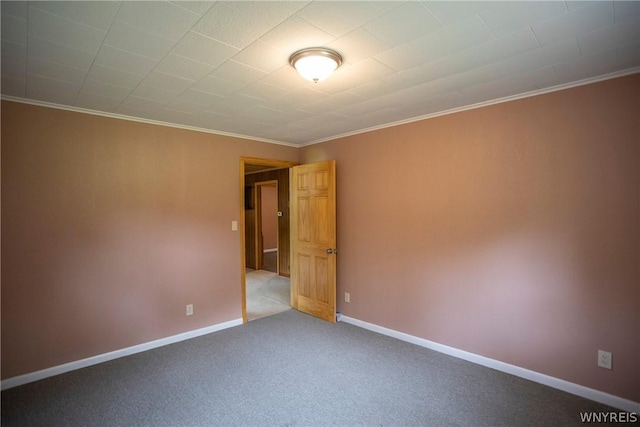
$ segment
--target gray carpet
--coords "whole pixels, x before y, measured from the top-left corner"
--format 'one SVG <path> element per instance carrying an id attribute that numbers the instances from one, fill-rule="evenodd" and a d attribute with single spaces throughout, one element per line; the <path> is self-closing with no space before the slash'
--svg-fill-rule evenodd
<path id="1" fill-rule="evenodd" d="M 338 426 L 419 426 L 461 425 L 466 426 L 532 425 L 547 426 L 580 425 L 580 411 L 611 411 L 608 407 L 562 392 L 344 323 L 330 324 L 292 310 L 208 335 L 39 381 L 2 392 L 2 426 L 268 426 L 273 425 Z"/>
<path id="2" fill-rule="evenodd" d="M 249 321 L 279 313 L 290 309 L 290 279 L 280 276 L 268 271 L 247 269 L 246 280 L 247 304 L 247 317 Z"/>

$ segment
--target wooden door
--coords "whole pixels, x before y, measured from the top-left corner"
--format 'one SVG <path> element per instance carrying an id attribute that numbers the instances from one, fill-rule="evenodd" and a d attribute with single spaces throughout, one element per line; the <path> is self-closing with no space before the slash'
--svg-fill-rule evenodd
<path id="1" fill-rule="evenodd" d="M 335 160 L 311 164 L 296 166 L 290 169 L 291 251 L 292 255 L 291 278 L 291 304 L 293 308 L 331 322 L 336 322 L 336 221 Z"/>

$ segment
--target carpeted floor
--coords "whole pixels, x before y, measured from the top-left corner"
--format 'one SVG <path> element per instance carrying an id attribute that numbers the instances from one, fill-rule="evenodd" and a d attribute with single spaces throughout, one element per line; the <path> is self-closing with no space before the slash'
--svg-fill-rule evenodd
<path id="1" fill-rule="evenodd" d="M 268 271 L 247 269 L 246 279 L 247 305 L 247 317 L 249 321 L 268 316 L 290 309 L 290 281 L 289 279 Z"/>
<path id="2" fill-rule="evenodd" d="M 554 426 L 581 425 L 579 413 L 587 411 L 613 411 L 609 407 L 569 394 L 344 323 L 331 324 L 292 310 L 208 335 L 57 376 L 2 392 L 2 426 L 269 426 L 273 425 L 304 426 L 527 426 Z"/>

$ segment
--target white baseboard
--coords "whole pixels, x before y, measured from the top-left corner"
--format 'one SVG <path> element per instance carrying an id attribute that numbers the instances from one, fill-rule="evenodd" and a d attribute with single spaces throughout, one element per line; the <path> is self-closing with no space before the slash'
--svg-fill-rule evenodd
<path id="1" fill-rule="evenodd" d="M 242 318 L 233 320 L 206 327 L 137 345 L 80 360 L 18 376 L 2 380 L 0 389 L 4 390 L 60 374 L 105 362 L 178 342 L 197 337 L 243 324 Z"/>
<path id="2" fill-rule="evenodd" d="M 276 248 L 272 248 L 274 249 L 263 249 L 263 253 L 273 252 L 277 252 L 279 250 Z"/>
<path id="3" fill-rule="evenodd" d="M 629 412 L 640 414 L 640 403 L 629 400 L 570 382 L 506 363 L 444 345 L 394 330 L 342 315 L 341 320 L 346 323 L 388 336 L 458 358 L 503 372 L 554 388 Z"/>

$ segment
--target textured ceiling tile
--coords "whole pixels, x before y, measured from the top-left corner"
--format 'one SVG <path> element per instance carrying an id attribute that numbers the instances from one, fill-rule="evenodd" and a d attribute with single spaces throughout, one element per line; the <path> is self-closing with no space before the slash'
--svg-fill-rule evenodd
<path id="1" fill-rule="evenodd" d="M 279 101 L 270 104 L 273 108 L 283 112 L 279 117 L 281 122 L 286 123 L 294 123 L 299 120 L 304 118 L 311 117 L 313 114 L 310 112 L 297 108 L 296 105 L 289 103 L 284 100 L 277 100 Z"/>
<path id="2" fill-rule="evenodd" d="M 606 51 L 594 54 L 583 56 L 573 60 L 559 63 L 554 65 L 554 68 L 558 76 L 561 81 L 569 81 L 572 79 L 579 79 L 584 78 L 599 68 L 607 67 L 616 63 L 616 51 L 615 50 Z"/>
<path id="3" fill-rule="evenodd" d="M 467 20 L 429 34 L 376 56 L 379 61 L 399 71 L 408 69 L 460 51 L 494 38 L 492 34 L 480 18 L 476 16 Z"/>
<path id="4" fill-rule="evenodd" d="M 299 87 L 306 86 L 309 82 L 301 77 L 292 66 L 287 65 L 271 73 L 262 79 L 260 80 L 266 83 L 284 88 L 288 90 L 292 90 Z"/>
<path id="5" fill-rule="evenodd" d="M 259 98 L 263 100 L 271 100 L 283 96 L 287 91 L 277 86 L 271 85 L 262 81 L 258 81 L 242 89 L 240 92 L 248 96 Z"/>
<path id="6" fill-rule="evenodd" d="M 237 92 L 245 86 L 240 84 L 222 80 L 211 75 L 208 75 L 200 81 L 193 85 L 191 88 L 199 91 L 208 93 L 220 96 L 226 96 Z"/>
<path id="7" fill-rule="evenodd" d="M 84 1 L 38 1 L 36 2 L 28 2 L 31 8 L 45 11 L 51 14 L 77 22 L 104 31 L 108 30 L 120 6 L 120 2 L 110 1 L 82 2 Z"/>
<path id="8" fill-rule="evenodd" d="M 205 108 L 203 111 L 210 115 L 215 116 L 222 116 L 230 119 L 236 116 L 248 107 L 245 105 L 233 105 L 227 102 L 226 98 L 222 100 Z"/>
<path id="9" fill-rule="evenodd" d="M 121 114 L 137 116 L 141 114 L 146 113 L 145 117 L 151 115 L 165 105 L 164 103 L 148 100 L 143 98 L 139 98 L 134 96 L 129 96 L 122 102 L 116 110 L 117 113 Z"/>
<path id="10" fill-rule="evenodd" d="M 537 23 L 563 14 L 567 12 L 565 2 L 559 1 L 541 1 L 503 2 L 500 1 L 487 3 L 487 8 L 479 14 L 494 33 L 499 36 L 504 34 L 511 33 Z"/>
<path id="11" fill-rule="evenodd" d="M 2 39 L 1 44 L 1 63 L 10 62 L 23 63 L 26 67 L 27 53 L 27 49 L 26 45 L 17 44 Z"/>
<path id="12" fill-rule="evenodd" d="M 233 57 L 233 61 L 258 69 L 265 72 L 272 72 L 284 66 L 288 66 L 288 61 L 290 53 L 278 49 L 264 42 L 258 40 L 247 47 Z"/>
<path id="13" fill-rule="evenodd" d="M 501 97 L 510 96 L 524 91 L 528 92 L 536 89 L 540 86 L 545 87 L 558 79 L 552 67 L 546 67 L 533 70 L 528 70 L 508 78 L 496 80 L 480 85 L 462 89 L 462 94 L 475 102 L 490 101 L 493 97 L 492 93 L 499 93 Z"/>
<path id="14" fill-rule="evenodd" d="M 640 40 L 640 20 L 635 19 L 633 20 L 628 20 L 584 34 L 578 37 L 578 41 L 581 51 L 585 55 L 605 50 L 612 49 L 622 44 Z"/>
<path id="15" fill-rule="evenodd" d="M 198 14 L 202 15 L 210 9 L 215 3 L 215 1 L 188 1 L 172 1 L 171 3 L 179 7 L 189 10 Z"/>
<path id="16" fill-rule="evenodd" d="M 434 79 L 470 70 L 497 61 L 535 49 L 540 47 L 532 31 L 528 28 L 518 32 L 500 37 L 465 50 L 424 64 L 423 66 L 430 79 Z"/>
<path id="17" fill-rule="evenodd" d="M 397 109 L 391 107 L 387 107 L 383 109 L 368 111 L 351 119 L 357 121 L 359 125 L 365 128 L 373 128 L 398 120 L 400 114 Z M 413 110 L 409 114 L 414 117 Z"/>
<path id="18" fill-rule="evenodd" d="M 85 69 L 72 67 L 47 61 L 37 58 L 30 58 L 28 62 L 28 72 L 32 74 L 68 82 L 78 85 L 81 85 L 84 81 L 87 75 L 87 70 Z"/>
<path id="19" fill-rule="evenodd" d="M 432 94 L 444 94 L 459 90 L 465 87 L 469 87 L 475 85 L 506 77 L 515 73 L 507 70 L 496 62 L 491 64 L 453 75 L 449 75 L 427 83 L 425 85 Z"/>
<path id="20" fill-rule="evenodd" d="M 323 31 L 315 27 L 295 15 L 262 36 L 261 40 L 281 50 L 290 54 L 303 48 L 318 46 L 323 46 L 332 41 L 334 37 Z"/>
<path id="21" fill-rule="evenodd" d="M 423 67 L 418 66 L 411 69 L 406 70 L 381 78 L 392 87 L 394 91 L 412 87 L 426 82 L 433 79 L 433 77 L 429 75 Z"/>
<path id="22" fill-rule="evenodd" d="M 327 95 L 323 93 L 317 91 L 308 86 L 304 86 L 293 90 L 285 94 L 281 97 L 281 101 L 291 103 L 292 105 L 296 105 L 300 108 L 304 109 L 304 105 L 313 103 L 318 101 L 326 97 Z"/>
<path id="23" fill-rule="evenodd" d="M 27 90 L 40 90 L 56 92 L 73 96 L 80 90 L 81 84 L 67 82 L 49 78 L 42 76 L 30 74 L 27 74 Z"/>
<path id="24" fill-rule="evenodd" d="M 165 104 L 177 97 L 181 93 L 177 92 L 168 90 L 166 90 L 142 84 L 135 88 L 135 89 L 130 95 L 140 98 Z"/>
<path id="25" fill-rule="evenodd" d="M 527 71 L 514 76 L 511 79 L 512 84 L 515 89 L 526 88 L 534 86 L 537 88 L 545 88 L 557 83 L 557 76 L 553 67 L 549 66 Z M 490 94 L 489 98 L 492 98 Z"/>
<path id="26" fill-rule="evenodd" d="M 123 87 L 94 80 L 87 79 L 82 86 L 81 91 L 87 95 L 93 95 L 105 97 L 124 99 L 128 95 L 131 93 L 131 88 Z"/>
<path id="27" fill-rule="evenodd" d="M 385 95 L 391 92 L 393 88 L 390 84 L 382 80 L 375 80 L 355 87 L 350 89 L 349 91 L 361 97 L 370 99 Z"/>
<path id="28" fill-rule="evenodd" d="M 594 3 L 593 5 L 577 9 L 550 20 L 533 26 L 533 30 L 542 45 L 547 45 L 553 43 L 591 31 L 613 23 L 613 8 L 611 3 Z"/>
<path id="29" fill-rule="evenodd" d="M 191 113 L 195 114 L 199 112 L 202 108 L 208 106 L 202 104 L 185 101 L 177 98 L 167 104 L 165 108 L 173 110 Z"/>
<path id="30" fill-rule="evenodd" d="M 146 32 L 140 29 L 115 20 L 105 40 L 106 45 L 124 50 L 154 59 L 158 60 L 164 57 L 171 49 L 174 45 L 175 41 L 164 37 Z"/>
<path id="31" fill-rule="evenodd" d="M 156 65 L 158 61 L 128 51 L 105 45 L 103 45 L 98 54 L 95 60 L 95 64 L 102 65 L 115 69 L 126 71 L 137 75 L 144 76 L 150 72 Z"/>
<path id="32" fill-rule="evenodd" d="M 178 96 L 176 99 L 182 101 L 201 105 L 206 107 L 214 104 L 219 101 L 224 97 L 221 95 L 217 95 L 204 92 L 191 88 L 190 88 Z"/>
<path id="33" fill-rule="evenodd" d="M 326 113 L 312 116 L 308 118 L 300 120 L 297 124 L 302 127 L 311 128 L 320 127 L 324 126 L 332 121 L 344 119 L 345 116 L 332 112 L 328 112 L 330 113 Z"/>
<path id="34" fill-rule="evenodd" d="M 358 62 L 387 50 L 391 47 L 377 38 L 367 30 L 363 28 L 359 28 L 348 34 L 330 43 L 328 47 L 337 50 L 343 57 L 344 61 L 354 63 Z"/>
<path id="35" fill-rule="evenodd" d="M 29 14 L 28 32 L 30 36 L 41 38 L 76 49 L 90 53 L 96 53 L 103 41 L 106 33 L 105 31 L 86 26 L 73 21 L 43 12 L 37 9 L 31 8 Z"/>
<path id="36" fill-rule="evenodd" d="M 96 55 L 75 49 L 46 40 L 34 37 L 30 37 L 28 43 L 28 58 L 33 57 L 78 68 L 89 69 Z"/>
<path id="37" fill-rule="evenodd" d="M 246 116 L 251 118 L 253 120 L 268 123 L 272 123 L 278 120 L 278 116 L 283 112 L 281 111 L 264 107 L 265 106 L 257 105 L 252 108 L 246 112 Z"/>
<path id="38" fill-rule="evenodd" d="M 98 64 L 94 64 L 91 69 L 88 75 L 88 79 L 89 79 L 126 88 L 133 89 L 142 81 L 143 77 L 139 75 L 111 68 Z"/>
<path id="39" fill-rule="evenodd" d="M 329 2 L 315 1 L 310 4 L 301 10 L 297 12 L 297 15 L 322 30 L 336 37 L 340 37 L 375 19 L 384 13 L 384 12 L 375 6 L 374 2 L 355 1 L 339 2 Z"/>
<path id="40" fill-rule="evenodd" d="M 437 57 L 431 58 L 424 57 L 418 58 L 413 54 L 420 48 L 420 42 L 413 41 L 411 42 L 402 44 L 374 56 L 375 59 L 393 69 L 399 71 L 409 69 L 421 64 L 437 59 Z"/>
<path id="41" fill-rule="evenodd" d="M 349 2 L 282 2 L 266 1 L 136 3 L 83 1 L 79 2 L 2 3 L 2 94 L 53 102 L 208 128 L 213 130 L 284 141 L 307 142 L 464 105 L 640 66 L 639 2 L 491 2 Z M 328 80 L 315 84 L 302 79 L 287 62 L 294 50 L 317 45 L 335 47 L 346 61 Z M 189 30 L 191 22 L 225 42 Z M 542 48 L 531 27 L 537 29 Z"/>
<path id="42" fill-rule="evenodd" d="M 379 79 L 396 73 L 396 71 L 373 58 L 369 58 L 345 68 L 346 73 L 345 76 L 348 81 L 350 77 L 356 78 L 361 82 L 365 82 Z M 333 79 L 326 80 L 327 86 L 331 86 Z M 353 86 L 351 82 L 349 82 L 349 88 Z"/>
<path id="43" fill-rule="evenodd" d="M 518 55 L 536 48 L 541 47 L 530 27 L 501 37 L 492 41 L 487 42 L 487 44 L 491 44 L 493 48 L 500 52 L 500 57 L 505 58 L 516 55 Z"/>
<path id="44" fill-rule="evenodd" d="M 205 36 L 191 31 L 177 44 L 172 53 L 174 53 L 211 66 L 215 67 L 219 66 L 237 53 L 239 49 L 214 40 Z"/>
<path id="45" fill-rule="evenodd" d="M 3 41 L 10 41 L 19 44 L 27 45 L 27 24 L 26 20 L 22 20 L 12 16 L 3 14 L 1 17 L 1 37 Z"/>
<path id="46" fill-rule="evenodd" d="M 180 77 L 156 71 L 153 71 L 147 75 L 141 84 L 149 86 L 181 93 L 191 86 L 195 82 Z"/>
<path id="47" fill-rule="evenodd" d="M 423 3 L 440 21 L 446 25 L 449 25 L 469 18 L 487 9 L 486 2 L 480 1 L 424 1 Z"/>
<path id="48" fill-rule="evenodd" d="M 399 112 L 400 116 L 405 118 L 409 117 L 416 118 L 435 113 L 449 110 L 460 106 L 460 102 L 461 94 L 457 91 L 453 93 L 447 93 L 429 97 L 420 101 L 401 105 L 394 109 Z"/>
<path id="49" fill-rule="evenodd" d="M 474 17 L 450 26 L 419 39 L 426 43 L 419 48 L 428 52 L 426 56 L 430 58 L 435 56 L 442 57 L 479 44 L 495 37 L 479 17 L 475 16 Z"/>
<path id="50" fill-rule="evenodd" d="M 9 77 L 3 75 L 1 79 L 2 93 L 5 95 L 20 97 L 26 96 L 26 76 L 22 79 L 17 79 Z"/>
<path id="51" fill-rule="evenodd" d="M 193 81 L 199 81 L 214 70 L 214 67 L 172 53 L 169 53 L 156 68 L 156 71 L 160 71 L 165 73 L 170 74 Z"/>
<path id="52" fill-rule="evenodd" d="M 178 123 L 183 124 L 186 122 L 192 121 L 195 117 L 195 114 L 183 112 L 175 110 L 168 109 L 164 106 L 163 108 L 153 113 L 151 117 L 155 120 L 168 123 Z"/>
<path id="53" fill-rule="evenodd" d="M 614 1 L 614 16 L 615 22 L 621 22 L 628 19 L 637 19 L 640 15 L 640 2 L 636 1 L 630 1 L 622 0 L 620 1 Z"/>
<path id="54" fill-rule="evenodd" d="M 25 1 L 2 1 L 0 4 L 0 10 L 2 15 L 12 16 L 19 19 L 26 21 L 28 14 L 28 3 Z"/>
<path id="55" fill-rule="evenodd" d="M 439 29 L 443 28 L 443 24 L 428 10 L 419 2 L 408 2 L 403 5 L 367 24 L 364 27 L 383 41 L 389 44 L 394 45 L 404 43 Z"/>
<path id="56" fill-rule="evenodd" d="M 214 71 L 211 75 L 212 76 L 219 79 L 231 81 L 244 86 L 248 85 L 264 77 L 267 73 L 247 66 L 231 60 L 226 62 Z"/>
<path id="57" fill-rule="evenodd" d="M 169 39 L 177 40 L 183 37 L 200 18 L 200 15 L 168 2 L 162 1 L 124 1 L 121 6 L 116 17 L 117 21 L 125 23 L 150 33 L 162 36 Z"/>
<path id="58" fill-rule="evenodd" d="M 565 41 L 535 49 L 524 54 L 515 56 L 503 61 L 494 64 L 501 68 L 503 73 L 510 73 L 514 74 L 535 68 L 539 68 L 559 63 L 578 58 L 581 54 L 575 39 L 570 39 Z"/>
<path id="59" fill-rule="evenodd" d="M 111 112 L 115 111 L 122 101 L 122 98 L 116 98 L 96 95 L 94 94 L 88 94 L 81 91 L 76 98 L 75 105 L 79 107 L 100 111 L 106 111 Z"/>
<path id="60" fill-rule="evenodd" d="M 2 68 L 1 73 L 3 77 L 11 78 L 17 80 L 26 80 L 26 70 L 27 70 L 25 62 L 15 62 L 3 61 L 2 64 Z"/>
<path id="61" fill-rule="evenodd" d="M 305 106 L 306 110 L 317 114 L 332 111 L 365 101 L 367 98 L 348 92 L 344 92 L 327 97 L 315 103 Z"/>
<path id="62" fill-rule="evenodd" d="M 241 49 L 249 45 L 275 25 L 283 21 L 304 5 L 293 2 L 239 2 L 235 4 L 224 2 L 219 2 L 194 26 L 193 31 L 209 36 L 214 39 L 235 47 Z"/>
<path id="63" fill-rule="evenodd" d="M 72 105 L 76 97 L 77 92 L 64 92 L 49 90 L 45 88 L 39 87 L 35 87 L 31 84 L 26 90 L 26 96 L 30 99 L 44 101 L 56 104 L 65 105 Z"/>

